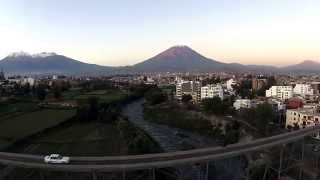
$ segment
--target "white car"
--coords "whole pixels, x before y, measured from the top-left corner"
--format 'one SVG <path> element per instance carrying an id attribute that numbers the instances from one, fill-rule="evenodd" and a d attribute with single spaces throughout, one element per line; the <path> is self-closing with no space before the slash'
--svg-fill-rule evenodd
<path id="1" fill-rule="evenodd" d="M 50 154 L 52 155 L 48 155 L 44 157 L 44 161 L 45 163 L 56 164 L 68 164 L 70 160 L 70 158 L 65 156 L 61 156 L 60 154 Z"/>

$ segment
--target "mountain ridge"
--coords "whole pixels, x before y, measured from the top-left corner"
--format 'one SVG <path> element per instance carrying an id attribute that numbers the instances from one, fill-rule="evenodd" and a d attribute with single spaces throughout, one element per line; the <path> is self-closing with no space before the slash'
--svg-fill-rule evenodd
<path id="1" fill-rule="evenodd" d="M 36 54 L 30 54 L 23 52 L 12 53 L 0 61 L 0 68 L 6 69 L 6 71 L 23 74 L 37 74 L 50 73 L 73 74 L 106 74 L 150 72 L 215 72 L 219 71 L 232 72 L 266 72 L 270 73 L 283 72 L 287 73 L 294 72 L 320 72 L 320 63 L 313 60 L 306 60 L 300 63 L 283 67 L 277 67 L 269 65 L 245 65 L 238 63 L 226 63 L 209 58 L 204 56 L 187 46 L 183 45 L 171 47 L 146 60 L 131 66 L 118 67 L 110 66 L 104 66 L 86 63 L 61 55 L 51 52 L 44 52 Z"/>

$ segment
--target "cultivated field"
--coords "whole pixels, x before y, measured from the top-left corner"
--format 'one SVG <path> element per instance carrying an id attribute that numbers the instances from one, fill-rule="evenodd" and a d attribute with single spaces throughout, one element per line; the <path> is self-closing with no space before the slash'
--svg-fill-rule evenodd
<path id="1" fill-rule="evenodd" d="M 0 145 L 0 149 L 6 147 L 6 146 L 26 137 L 44 130 L 51 127 L 56 126 L 56 125 L 69 119 L 75 115 L 75 110 L 60 110 L 47 109 L 43 110 L 27 113 L 0 121 L 0 142 L 3 141 Z"/>
<path id="2" fill-rule="evenodd" d="M 120 132 L 113 124 L 109 124 L 94 122 L 75 122 L 71 126 L 67 127 L 57 128 L 49 132 L 37 137 L 33 138 L 29 140 L 30 146 L 34 146 L 36 148 L 31 148 L 31 151 L 27 152 L 33 154 L 43 154 L 58 153 L 71 156 L 92 156 L 115 155 L 123 155 L 127 154 L 127 146 L 125 140 L 120 136 Z M 19 149 L 16 151 L 20 151 Z"/>

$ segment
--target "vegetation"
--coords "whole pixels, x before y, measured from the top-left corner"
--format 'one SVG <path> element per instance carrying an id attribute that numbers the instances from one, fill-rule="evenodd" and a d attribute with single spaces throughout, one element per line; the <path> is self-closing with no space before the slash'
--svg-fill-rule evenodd
<path id="1" fill-rule="evenodd" d="M 210 122 L 210 121 L 204 119 L 198 116 L 194 115 L 190 115 L 186 110 L 182 109 L 177 106 L 155 107 L 148 107 L 146 106 L 144 110 L 144 115 L 146 120 L 161 124 L 164 124 L 175 127 L 192 131 L 200 134 L 209 135 L 213 135 L 212 126 Z"/>
<path id="2" fill-rule="evenodd" d="M 189 95 L 184 94 L 182 97 L 181 101 L 186 104 L 187 104 L 192 100 L 192 96 L 188 94 Z"/>
<path id="3" fill-rule="evenodd" d="M 273 112 L 273 110 L 270 104 L 265 103 L 259 105 L 255 108 L 247 109 L 243 109 L 240 113 L 240 117 L 245 120 L 249 122 L 249 123 L 257 128 L 262 135 L 266 135 L 268 132 L 268 127 L 270 122 L 273 122 L 274 117 Z"/>
<path id="4" fill-rule="evenodd" d="M 162 92 L 152 86 L 146 85 L 139 85 L 131 86 L 126 90 L 121 90 L 114 87 L 109 83 L 102 81 L 84 82 L 79 89 L 70 89 L 70 84 L 56 81 L 50 87 L 45 83 L 38 85 L 34 90 L 34 98 L 31 94 L 27 96 L 18 96 L 22 98 L 29 97 L 32 101 L 22 103 L 18 102 L 0 104 L 0 116 L 7 118 L 1 118 L 0 125 L 0 148 L 9 148 L 17 152 L 24 152 L 26 148 L 32 147 L 29 153 L 40 154 L 45 154 L 52 152 L 70 155 L 114 155 L 135 154 L 159 152 L 159 147 L 153 140 L 142 131 L 131 125 L 128 121 L 121 119 L 121 108 L 124 104 L 149 92 L 151 96 L 158 98 L 157 93 Z M 77 109 L 40 109 L 45 106 L 38 106 L 39 101 L 61 103 L 65 102 L 64 100 L 78 103 Z M 9 146 L 18 141 L 25 143 L 20 146 Z M 71 118 L 78 121 L 70 121 L 62 123 Z"/>
<path id="5" fill-rule="evenodd" d="M 136 128 L 130 124 L 127 120 L 121 119 L 117 121 L 117 128 L 118 128 L 120 132 L 122 137 L 125 139 L 128 146 L 129 154 L 143 154 L 159 152 L 161 151 L 160 147 L 147 135 L 141 130 Z"/>
<path id="6" fill-rule="evenodd" d="M 240 125 L 238 121 L 233 121 L 233 122 L 226 124 L 224 137 L 223 140 L 224 142 L 223 143 L 224 145 L 233 144 L 238 142 L 240 138 Z"/>
<path id="7" fill-rule="evenodd" d="M 244 80 L 239 84 L 233 86 L 233 88 L 236 93 L 237 94 L 242 98 L 247 98 L 251 99 L 253 98 L 253 94 L 251 90 L 252 90 L 252 80 L 250 79 L 246 80 Z"/>
<path id="8" fill-rule="evenodd" d="M 167 99 L 167 95 L 163 92 L 162 91 L 162 90 L 157 87 L 152 87 L 154 88 L 150 88 L 145 94 L 145 97 L 148 103 L 152 105 L 158 104 L 166 101 Z"/>
<path id="9" fill-rule="evenodd" d="M 271 76 L 267 78 L 267 82 L 266 83 L 263 87 L 259 89 L 254 92 L 253 93 L 257 96 L 265 96 L 265 94 L 266 90 L 270 88 L 272 86 L 276 85 L 276 81 L 274 76 Z"/>
<path id="10" fill-rule="evenodd" d="M 128 152 L 128 148 L 124 139 L 120 135 L 119 131 L 114 123 L 107 124 L 91 121 L 84 122 L 74 122 L 66 126 L 58 127 L 40 134 L 32 137 L 25 141 L 25 144 L 30 147 L 31 146 L 34 148 L 28 153 L 35 154 L 39 154 L 58 153 L 70 156 L 94 156 L 117 155 L 126 155 Z M 17 147 L 12 149 L 12 151 L 19 152 L 23 151 L 24 147 Z"/>
<path id="11" fill-rule="evenodd" d="M 207 98 L 202 100 L 202 110 L 207 113 L 213 113 L 217 115 L 221 115 L 229 113 L 233 113 L 231 109 L 230 108 L 231 106 L 229 101 L 223 101 L 218 97 L 215 97 L 211 98 Z"/>
<path id="12" fill-rule="evenodd" d="M 17 139 L 23 137 L 50 127 L 59 123 L 65 121 L 69 119 L 75 115 L 75 111 L 73 110 L 43 110 L 39 111 L 33 112 L 7 120 L 1 122 L 0 131 L 0 137 L 3 138 L 10 138 Z M 16 128 L 11 128 L 14 127 Z"/>
<path id="13" fill-rule="evenodd" d="M 202 81 L 202 85 L 205 86 L 208 84 L 214 84 L 221 83 L 221 81 L 220 77 L 214 77 L 210 78 L 207 78 Z"/>
<path id="14" fill-rule="evenodd" d="M 44 101 L 47 95 L 46 88 L 47 87 L 43 84 L 41 84 L 37 86 L 36 90 L 38 98 L 40 101 Z"/>
<path id="15" fill-rule="evenodd" d="M 1 121 L 0 132 L 0 139 L 12 143 L 31 135 L 52 127 L 67 120 L 71 118 L 75 115 L 75 110 L 42 110 L 40 111 L 33 112 Z"/>
<path id="16" fill-rule="evenodd" d="M 29 101 L 22 102 L 14 100 L 11 100 L 6 102 L 0 103 L 0 121 L 7 118 L 12 116 L 21 114 L 34 111 L 39 109 L 36 103 L 32 102 L 27 102 Z"/>

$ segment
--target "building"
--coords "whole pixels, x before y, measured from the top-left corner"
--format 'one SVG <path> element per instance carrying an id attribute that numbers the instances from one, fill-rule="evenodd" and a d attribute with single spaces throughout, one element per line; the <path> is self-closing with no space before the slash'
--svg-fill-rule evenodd
<path id="1" fill-rule="evenodd" d="M 207 98 L 219 97 L 222 101 L 224 97 L 223 89 L 221 85 L 219 84 L 208 84 L 208 85 L 201 87 L 201 100 Z"/>
<path id="2" fill-rule="evenodd" d="M 197 103 L 200 102 L 201 98 L 201 83 L 198 81 L 186 81 L 180 80 L 182 81 L 177 82 L 176 87 L 176 98 L 179 100 L 181 100 L 183 95 L 191 95 L 192 97 L 193 102 Z"/>
<path id="3" fill-rule="evenodd" d="M 226 84 L 227 90 L 232 91 L 233 90 L 233 86 L 237 84 L 237 82 L 233 79 L 228 79 L 230 80 L 226 81 Z"/>
<path id="4" fill-rule="evenodd" d="M 287 128 L 291 126 L 292 127 L 298 126 L 300 128 L 308 127 L 317 125 L 319 122 L 320 118 L 319 107 L 315 108 L 304 108 L 287 110 L 286 113 L 286 126 Z M 320 138 L 319 133 L 313 135 L 317 138 L 319 139 Z"/>
<path id="5" fill-rule="evenodd" d="M 30 86 L 34 86 L 36 81 L 34 78 L 28 77 L 26 77 L 21 80 L 21 84 L 24 85 L 29 84 Z"/>
<path id="6" fill-rule="evenodd" d="M 314 94 L 319 94 L 320 90 L 320 82 L 311 82 L 310 84 L 313 90 L 314 90 Z"/>
<path id="7" fill-rule="evenodd" d="M 299 95 L 303 97 L 309 96 L 313 96 L 315 94 L 314 90 L 310 84 L 296 84 L 296 85 L 293 90 L 294 94 Z"/>
<path id="8" fill-rule="evenodd" d="M 292 86 L 274 86 L 270 87 L 267 91 L 266 89 L 266 97 L 271 97 L 276 98 L 281 100 L 285 100 L 291 98 L 293 95 L 293 90 Z"/>
<path id="9" fill-rule="evenodd" d="M 282 101 L 276 99 L 272 99 L 268 101 L 268 105 L 269 103 L 273 108 L 273 110 L 277 112 L 281 111 L 285 111 L 286 109 L 286 104 Z"/>
<path id="10" fill-rule="evenodd" d="M 252 101 L 249 99 L 237 99 L 233 104 L 233 106 L 235 109 L 236 110 L 251 108 L 252 106 Z"/>
<path id="11" fill-rule="evenodd" d="M 37 81 L 33 78 L 29 77 L 16 76 L 12 76 L 14 77 L 8 77 L 8 81 L 11 83 L 15 83 L 17 84 L 24 85 L 29 84 L 30 86 L 34 86 L 36 82 Z"/>
<path id="12" fill-rule="evenodd" d="M 268 102 L 268 104 L 270 104 L 273 110 L 273 113 L 275 122 L 282 125 L 285 124 L 286 105 L 283 101 L 276 99 L 269 99 Z"/>
<path id="13" fill-rule="evenodd" d="M 267 84 L 267 79 L 261 79 L 255 78 L 253 79 L 252 80 L 252 89 L 254 90 L 258 90 L 266 86 Z"/>
<path id="14" fill-rule="evenodd" d="M 293 109 L 302 108 L 304 103 L 303 101 L 304 100 L 298 97 L 294 97 L 289 99 L 286 101 L 286 102 L 287 109 Z"/>
<path id="15" fill-rule="evenodd" d="M 4 69 L 1 69 L 0 76 L 0 81 L 5 81 L 6 80 L 4 71 L 2 70 Z"/>

